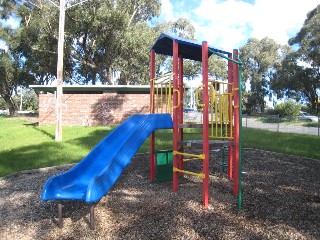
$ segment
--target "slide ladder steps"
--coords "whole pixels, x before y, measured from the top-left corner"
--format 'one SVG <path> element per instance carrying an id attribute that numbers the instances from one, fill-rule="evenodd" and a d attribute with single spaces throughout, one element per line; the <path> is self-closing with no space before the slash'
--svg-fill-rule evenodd
<path id="1" fill-rule="evenodd" d="M 194 157 L 191 159 L 184 159 L 183 162 L 185 162 L 193 160 L 203 160 L 205 159 L 205 155 L 203 154 L 194 154 L 181 152 L 177 151 L 173 151 L 174 156 L 175 155 L 178 155 L 190 157 Z M 173 167 L 173 172 L 178 172 L 187 174 L 199 177 L 203 179 L 205 178 L 205 174 L 203 173 L 197 173 L 180 169 L 175 167 Z"/>

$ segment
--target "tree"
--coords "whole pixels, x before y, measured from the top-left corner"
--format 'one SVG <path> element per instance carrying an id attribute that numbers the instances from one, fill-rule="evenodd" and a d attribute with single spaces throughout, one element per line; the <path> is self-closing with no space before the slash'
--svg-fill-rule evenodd
<path id="1" fill-rule="evenodd" d="M 145 66 L 146 61 L 151 42 L 154 38 L 150 39 L 150 28 L 145 22 L 156 16 L 160 13 L 160 0 L 131 0 L 119 1 L 110 0 L 108 1 L 100 0 L 88 2 L 85 7 L 74 8 L 67 12 L 67 21 L 66 28 L 72 34 L 68 45 L 73 46 L 73 51 L 71 51 L 71 58 L 76 69 L 78 74 L 86 77 L 86 81 L 91 81 L 94 83 L 99 80 L 101 83 L 112 84 L 112 74 L 115 70 L 121 72 L 121 77 L 120 82 L 135 84 L 138 78 L 140 82 L 146 79 L 140 80 L 141 75 L 148 73 L 148 68 L 144 69 L 145 73 L 141 73 L 141 66 Z M 138 66 L 138 73 L 134 75 Z"/>
<path id="2" fill-rule="evenodd" d="M 318 95 L 320 86 L 320 34 L 319 36 L 320 28 L 320 5 L 319 5 L 307 14 L 307 17 L 302 27 L 295 37 L 294 37 L 289 40 L 289 45 L 296 46 L 299 48 L 296 52 L 292 52 L 283 62 L 279 68 L 278 73 L 274 75 L 273 87 L 277 92 L 279 94 L 284 94 L 297 100 L 307 101 L 310 107 L 311 112 L 319 113 Z"/>
<path id="3" fill-rule="evenodd" d="M 289 45 L 296 45 L 299 47 L 298 51 L 302 56 L 304 61 L 310 64 L 310 65 L 320 67 L 320 34 L 319 36 L 320 28 L 320 3 L 318 6 L 307 14 L 307 17 L 302 27 L 295 37 L 291 38 L 289 41 Z"/>
<path id="4" fill-rule="evenodd" d="M 81 83 L 95 83 L 99 81 L 108 84 L 112 84 L 112 72 L 116 70 L 122 72 L 133 72 L 136 65 L 124 64 L 118 64 L 123 60 L 127 60 L 128 55 L 126 49 L 128 45 L 132 43 L 131 37 L 143 38 L 144 36 L 138 36 L 133 33 L 138 29 L 141 29 L 143 24 L 145 31 L 149 28 L 144 22 L 149 20 L 160 13 L 160 0 L 97 0 L 95 1 L 89 1 L 85 4 L 71 8 L 66 12 L 65 35 L 64 73 L 65 81 Z M 2 15 L 3 18 L 13 15 L 21 19 L 20 28 L 15 31 L 15 37 L 9 44 L 25 62 L 25 64 L 36 77 L 39 83 L 46 83 L 55 78 L 56 70 L 58 28 L 58 11 L 50 2 L 41 0 L 31 0 L 22 2 L 10 0 L 4 0 L 1 5 L 5 11 Z M 135 51 L 131 51 L 130 58 L 135 59 L 144 59 L 150 46 L 146 45 L 135 49 Z M 131 78 L 128 82 L 135 82 Z M 144 65 L 143 61 L 140 65 Z"/>
<path id="5" fill-rule="evenodd" d="M 286 56 L 281 65 L 277 66 L 277 71 L 273 74 L 271 83 L 271 87 L 277 94 L 279 98 L 285 96 L 289 98 L 294 99 L 302 103 L 306 102 L 310 104 L 311 112 L 317 113 L 318 111 L 317 106 L 318 108 L 318 95 L 317 90 L 320 86 L 320 71 L 316 68 L 309 65 L 305 65 L 301 64 L 301 56 L 299 52 L 292 52 Z"/>
<path id="6" fill-rule="evenodd" d="M 286 49 L 285 47 L 278 44 L 272 39 L 266 37 L 261 40 L 250 38 L 244 46 L 240 48 L 240 58 L 243 63 L 243 74 L 244 84 L 243 89 L 245 89 L 244 96 L 244 104 L 246 109 L 249 114 L 255 112 L 259 111 L 264 112 L 265 106 L 265 102 L 264 97 L 268 96 L 271 93 L 269 87 L 270 82 L 270 78 L 275 69 L 276 66 L 279 65 Z M 246 82 L 250 83 L 250 90 L 246 88 Z"/>
<path id="7" fill-rule="evenodd" d="M 227 78 L 227 62 L 224 60 L 223 60 L 215 55 L 213 55 L 209 58 L 208 67 L 208 71 L 209 77 L 211 77 L 218 80 L 225 79 Z"/>
<path id="8" fill-rule="evenodd" d="M 2 97 L 5 101 L 9 109 L 10 115 L 14 115 L 16 107 L 15 106 L 12 98 L 13 92 L 17 85 L 16 78 L 16 73 L 15 69 L 14 64 L 8 55 L 3 50 L 0 55 L 0 79 L 1 77 L 0 93 Z"/>
<path id="9" fill-rule="evenodd" d="M 119 71 L 120 75 L 119 84 L 149 84 L 149 78 L 150 80 L 149 71 L 149 52 L 150 46 L 155 42 L 156 33 L 154 29 L 148 27 L 147 23 L 143 22 L 138 24 L 134 26 L 134 30 L 128 31 L 124 36 L 126 43 L 121 49 L 122 58 L 118 58 L 114 64 L 114 69 Z"/>
<path id="10" fill-rule="evenodd" d="M 1 96 L 0 99 L 0 110 L 4 110 L 7 109 L 7 106 L 5 101 Z"/>
<path id="11" fill-rule="evenodd" d="M 16 106 L 14 102 L 12 97 L 18 86 L 19 85 L 28 85 L 33 79 L 31 75 L 27 73 L 24 69 L 19 66 L 19 62 L 14 59 L 14 56 L 10 55 L 10 53 L 3 50 L 1 50 L 0 53 L 0 95 L 5 101 L 9 109 L 10 115 L 14 115 L 16 110 Z"/>

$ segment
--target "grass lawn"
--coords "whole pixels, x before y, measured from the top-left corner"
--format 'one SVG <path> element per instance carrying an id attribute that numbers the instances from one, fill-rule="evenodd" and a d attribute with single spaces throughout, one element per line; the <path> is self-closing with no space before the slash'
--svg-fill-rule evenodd
<path id="1" fill-rule="evenodd" d="M 257 129 L 247 128 L 243 128 L 243 147 L 261 149 L 281 153 L 311 158 L 320 159 L 320 137 L 311 135 L 307 135 L 288 133 L 275 132 L 271 131 Z"/>
<path id="2" fill-rule="evenodd" d="M 63 142 L 54 142 L 54 134 L 55 130 L 54 126 L 37 126 L 27 121 L 18 118 L 0 117 L 0 176 L 2 176 L 18 171 L 43 167 L 62 165 L 77 162 L 87 155 L 92 148 L 105 136 L 111 131 L 112 127 L 63 127 Z"/>
<path id="3" fill-rule="evenodd" d="M 39 126 L 21 118 L 0 116 L 0 176 L 4 176 L 18 171 L 43 167 L 62 165 L 79 162 L 82 158 L 86 156 L 95 145 L 112 131 L 113 127 L 63 127 L 63 142 L 54 142 L 54 134 L 55 130 L 54 126 Z M 320 159 L 320 151 L 318 151 L 320 144 L 320 137 L 303 135 L 279 133 L 253 129 L 244 129 L 244 147 L 258 148 L 271 151 Z M 162 130 L 157 132 L 157 145 L 159 149 L 165 149 L 172 148 L 172 130 Z M 139 152 L 149 152 L 149 141 L 147 140 L 139 150 Z M 197 134 L 188 134 L 185 138 L 198 138 Z"/>

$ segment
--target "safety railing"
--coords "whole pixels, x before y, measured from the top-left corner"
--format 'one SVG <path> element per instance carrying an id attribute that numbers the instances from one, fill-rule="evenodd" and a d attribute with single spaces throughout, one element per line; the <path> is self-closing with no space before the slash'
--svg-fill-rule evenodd
<path id="1" fill-rule="evenodd" d="M 222 139 L 231 139 L 234 137 L 233 124 L 234 109 L 233 104 L 233 97 L 234 89 L 233 84 L 221 81 L 213 80 L 209 80 L 208 90 L 209 92 L 209 119 L 210 129 L 209 138 Z M 199 86 L 201 87 L 196 88 L 196 105 L 201 108 L 205 105 L 202 102 L 202 98 L 203 86 Z"/>
<path id="2" fill-rule="evenodd" d="M 209 111 L 210 134 L 209 138 L 231 139 L 234 137 L 233 130 L 233 118 L 234 114 L 233 110 L 233 93 L 234 89 L 232 83 L 225 82 L 214 80 L 209 80 L 210 84 L 212 84 L 216 90 L 215 96 L 215 100 L 214 104 L 210 106 Z"/>
<path id="3" fill-rule="evenodd" d="M 175 74 L 169 73 L 171 74 L 162 75 L 152 79 L 151 80 L 153 87 L 154 90 L 151 97 L 152 101 L 151 103 L 155 113 L 168 113 L 172 114 L 173 110 L 174 109 L 180 107 L 181 103 L 181 94 L 179 90 L 180 89 L 174 89 L 173 86 L 173 75 Z M 173 105 L 173 94 L 176 93 L 177 95 L 177 105 Z M 185 85 L 183 87 L 185 90 Z"/>
<path id="4" fill-rule="evenodd" d="M 172 114 L 173 104 L 172 95 L 173 97 L 173 74 L 171 73 L 152 78 L 151 81 L 152 82 L 154 91 L 150 94 L 152 94 L 151 98 L 152 100 L 151 104 L 153 108 L 155 113 L 168 113 Z"/>

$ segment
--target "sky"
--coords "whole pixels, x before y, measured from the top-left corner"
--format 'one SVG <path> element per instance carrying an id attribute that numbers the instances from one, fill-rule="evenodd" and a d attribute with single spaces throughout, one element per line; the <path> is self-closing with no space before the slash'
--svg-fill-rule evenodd
<path id="1" fill-rule="evenodd" d="M 320 3 L 319 0 L 161 0 L 162 6 L 159 21 L 165 21 L 174 20 L 180 18 L 188 18 L 196 29 L 196 38 L 199 42 L 206 41 L 213 47 L 230 52 L 232 49 L 239 48 L 244 45 L 249 38 L 255 38 L 260 39 L 267 37 L 274 39 L 278 44 L 287 44 L 289 39 L 297 34 L 301 28 L 307 16 L 307 13 L 315 8 Z"/>
<path id="2" fill-rule="evenodd" d="M 156 20 L 160 22 L 174 20 L 180 18 L 188 18 L 196 29 L 196 38 L 199 42 L 206 41 L 213 47 L 228 51 L 240 47 L 246 43 L 247 39 L 253 37 L 259 39 L 266 37 L 266 36 L 273 39 L 280 44 L 286 44 L 290 38 L 295 36 L 302 26 L 308 12 L 315 8 L 319 4 L 319 0 L 161 0 L 161 16 Z M 11 18 L 6 23 L 16 28 L 19 24 L 15 19 Z M 0 48 L 4 48 L 4 43 L 0 41 Z"/>

